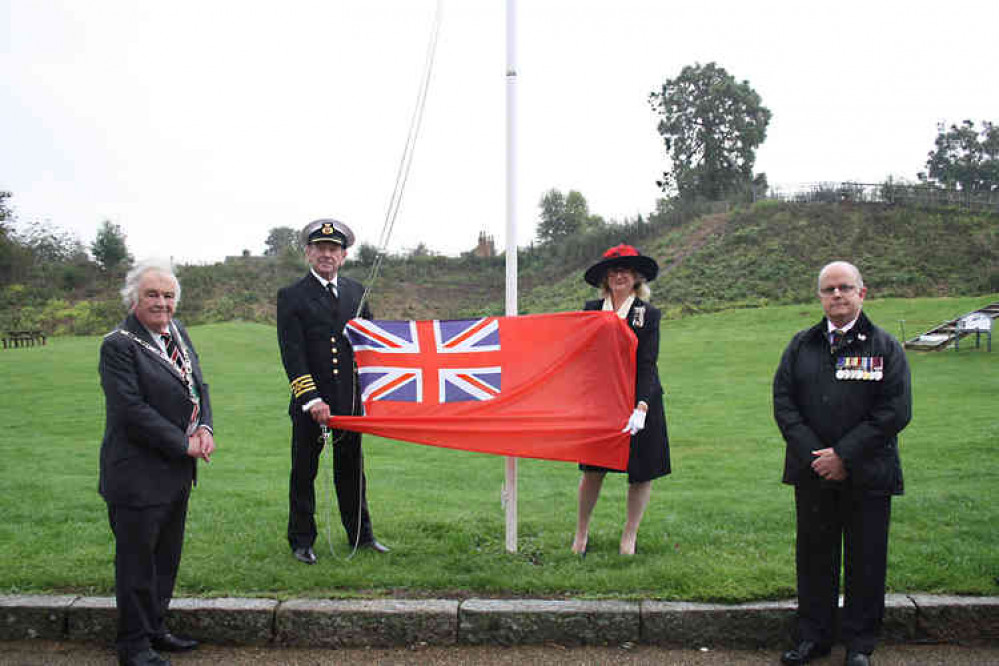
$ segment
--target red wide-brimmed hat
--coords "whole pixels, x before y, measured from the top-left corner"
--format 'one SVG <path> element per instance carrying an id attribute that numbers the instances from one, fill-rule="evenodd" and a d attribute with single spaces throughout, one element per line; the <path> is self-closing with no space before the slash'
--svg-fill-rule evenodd
<path id="1" fill-rule="evenodd" d="M 585 281 L 592 286 L 599 287 L 607 270 L 614 266 L 622 266 L 633 269 L 644 277 L 648 281 L 654 280 L 658 273 L 659 267 L 655 260 L 650 257 L 642 255 L 637 249 L 629 245 L 621 244 L 607 250 L 603 255 L 602 259 L 587 269 L 584 275 Z"/>

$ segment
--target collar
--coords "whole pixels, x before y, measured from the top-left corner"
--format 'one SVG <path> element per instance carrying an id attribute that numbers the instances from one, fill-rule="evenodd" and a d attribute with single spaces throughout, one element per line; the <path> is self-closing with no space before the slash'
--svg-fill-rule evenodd
<path id="1" fill-rule="evenodd" d="M 872 322 L 865 315 L 862 310 L 857 318 L 846 327 L 847 331 L 844 336 L 844 346 L 852 345 L 856 341 L 864 342 L 872 335 L 874 326 Z M 835 330 L 835 327 L 829 328 L 828 318 L 824 318 L 809 330 L 809 335 L 818 337 L 824 340 L 828 343 L 830 340 L 830 335 L 829 331 Z"/>
<path id="2" fill-rule="evenodd" d="M 166 351 L 166 346 L 162 338 L 163 333 L 149 329 L 140 323 L 140 325 L 148 334 L 152 340 L 161 350 Z M 173 334 L 168 325 L 167 333 L 172 336 Z"/>
<path id="3" fill-rule="evenodd" d="M 630 295 L 616 312 L 617 316 L 621 319 L 626 319 L 631 308 L 635 300 L 635 295 Z M 604 311 L 613 311 L 613 306 L 611 296 L 604 297 L 602 309 Z"/>
<path id="4" fill-rule="evenodd" d="M 161 350 L 166 351 L 166 346 L 161 336 L 165 334 L 165 333 L 170 335 L 178 345 L 181 344 L 179 337 L 179 333 L 171 318 L 171 320 L 168 324 L 167 332 L 163 333 L 147 328 L 140 322 L 138 322 L 138 328 L 146 332 L 150 338 Z"/>
<path id="5" fill-rule="evenodd" d="M 334 274 L 332 280 L 327 280 L 320 276 L 315 270 L 310 268 L 310 272 L 320 284 L 324 289 L 327 289 L 327 285 L 332 284 L 335 289 L 339 290 L 338 283 L 338 274 Z"/>
<path id="6" fill-rule="evenodd" d="M 853 320 L 849 322 L 845 325 L 840 327 L 835 326 L 832 322 L 826 319 L 827 329 L 827 334 L 830 334 L 837 329 L 845 333 L 851 330 L 856 324 L 860 318 L 860 313 L 858 313 L 858 316 Z"/>

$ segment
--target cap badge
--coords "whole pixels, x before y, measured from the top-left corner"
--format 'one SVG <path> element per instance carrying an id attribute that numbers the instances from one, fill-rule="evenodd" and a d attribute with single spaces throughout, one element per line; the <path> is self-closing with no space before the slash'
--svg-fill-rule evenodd
<path id="1" fill-rule="evenodd" d="M 321 233 L 324 235 L 330 235 L 334 233 L 334 229 L 332 225 L 328 223 L 324 223 L 321 229 Z"/>

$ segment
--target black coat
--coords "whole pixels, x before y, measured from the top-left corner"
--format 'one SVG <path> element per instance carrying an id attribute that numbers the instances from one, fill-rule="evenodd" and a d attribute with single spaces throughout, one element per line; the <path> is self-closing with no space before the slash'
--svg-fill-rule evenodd
<path id="1" fill-rule="evenodd" d="M 903 494 L 903 480 L 896 436 L 911 420 L 911 379 L 906 355 L 898 341 L 862 314 L 847 335 L 844 345 L 835 354 L 831 352 L 826 320 L 795 335 L 784 352 L 774 379 L 773 394 L 775 420 L 787 444 L 783 482 L 794 486 L 807 481 L 816 482 L 820 479 L 810 467 L 814 450 L 832 447 L 846 465 L 850 487 L 872 494 Z M 837 378 L 837 364 L 839 359 L 879 359 L 883 375 L 880 380 Z"/>
<path id="2" fill-rule="evenodd" d="M 663 402 L 663 391 L 658 370 L 659 343 L 661 312 L 651 304 L 635 298 L 625 321 L 636 335 L 638 342 L 636 353 L 636 404 L 643 400 L 648 406 L 645 428 L 631 438 L 628 472 L 630 482 L 644 482 L 671 473 L 669 442 Z M 603 299 L 586 301 L 583 310 L 602 310 Z M 585 469 L 596 469 L 588 466 L 581 466 Z"/>
<path id="3" fill-rule="evenodd" d="M 291 393 L 289 414 L 299 414 L 303 405 L 320 396 L 329 406 L 333 414 L 348 415 L 361 413 L 359 393 L 354 377 L 354 363 L 353 350 L 344 332 L 345 325 L 354 317 L 363 294 L 363 286 L 358 282 L 342 276 L 338 276 L 338 297 L 334 303 L 331 296 L 311 273 L 297 282 L 278 291 L 277 300 L 277 333 L 282 360 L 290 383 Z M 373 318 L 366 303 L 359 317 L 367 319 Z"/>
<path id="4" fill-rule="evenodd" d="M 108 503 L 138 507 L 169 503 L 179 500 L 189 491 L 196 474 L 196 460 L 187 455 L 188 439 L 187 430 L 194 407 L 187 384 L 173 363 L 131 338 L 130 334 L 156 348 L 156 343 L 132 313 L 113 331 L 105 336 L 100 352 L 99 372 L 106 403 L 106 426 L 100 453 L 99 491 Z M 203 380 L 199 360 L 186 331 L 179 322 L 173 321 L 189 351 L 194 381 L 199 397 L 199 423 L 212 427 L 212 414 L 208 386 Z"/>

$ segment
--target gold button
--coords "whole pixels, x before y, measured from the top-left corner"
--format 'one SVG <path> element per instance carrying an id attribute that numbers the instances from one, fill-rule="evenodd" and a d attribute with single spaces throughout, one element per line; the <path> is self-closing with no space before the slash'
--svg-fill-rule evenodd
<path id="1" fill-rule="evenodd" d="M 334 376 L 338 375 L 338 369 L 333 369 L 332 373 Z"/>
<path id="2" fill-rule="evenodd" d="M 335 342 L 336 340 L 335 336 L 331 336 L 331 342 Z"/>
<path id="3" fill-rule="evenodd" d="M 338 359 L 337 358 L 333 358 L 332 360 L 332 364 L 335 365 L 339 364 L 338 363 Z"/>

